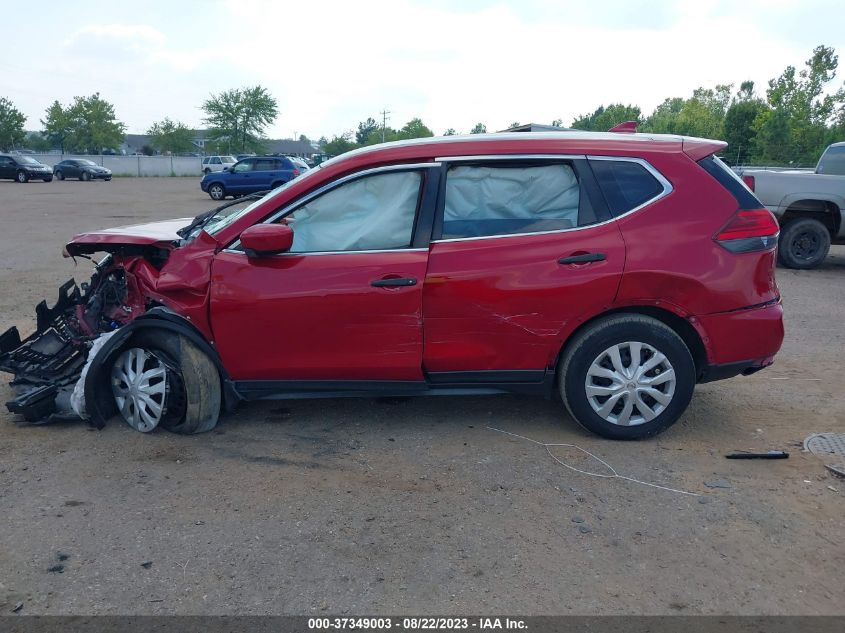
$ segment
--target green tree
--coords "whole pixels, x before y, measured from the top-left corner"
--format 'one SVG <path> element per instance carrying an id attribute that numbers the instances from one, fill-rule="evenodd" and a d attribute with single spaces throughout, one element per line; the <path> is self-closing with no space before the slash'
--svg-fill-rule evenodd
<path id="1" fill-rule="evenodd" d="M 331 155 L 338 155 L 349 151 L 356 148 L 356 144 L 352 141 L 353 135 L 352 130 L 339 135 L 334 135 L 332 139 L 326 142 L 323 147 L 324 152 Z"/>
<path id="2" fill-rule="evenodd" d="M 150 143 L 155 149 L 161 153 L 183 154 L 191 152 L 195 146 L 193 142 L 193 133 L 187 126 L 180 122 L 171 120 L 168 116 L 160 121 L 156 122 L 145 132 L 150 136 Z"/>
<path id="3" fill-rule="evenodd" d="M 43 135 L 50 140 L 54 146 L 58 146 L 63 154 L 65 153 L 66 143 L 72 132 L 72 127 L 71 120 L 66 109 L 56 100 L 52 105 L 48 107 L 45 114 L 45 118 L 40 121 L 43 127 Z"/>
<path id="4" fill-rule="evenodd" d="M 766 162 L 775 161 L 784 162 L 773 157 L 788 156 L 791 164 L 813 164 L 820 154 L 829 135 L 830 127 L 835 126 L 845 103 L 845 90 L 841 85 L 836 91 L 827 87 L 836 77 L 838 57 L 832 48 L 818 45 L 802 70 L 798 71 L 792 66 L 788 66 L 780 76 L 769 81 L 766 94 L 768 103 L 774 112 L 762 114 L 755 123 L 758 136 L 755 146 L 757 159 Z M 785 143 L 787 147 L 785 151 L 772 146 L 771 143 Z M 785 137 L 784 125 L 789 131 Z"/>
<path id="5" fill-rule="evenodd" d="M 683 98 L 676 97 L 665 99 L 653 112 L 645 121 L 642 127 L 644 131 L 663 134 L 677 134 L 677 118 L 685 103 Z"/>
<path id="6" fill-rule="evenodd" d="M 457 135 L 456 129 L 452 128 L 448 128 L 443 134 L 443 136 L 448 136 Z"/>
<path id="7" fill-rule="evenodd" d="M 420 118 L 413 118 L 404 125 L 397 133 L 398 139 L 407 139 L 429 137 L 435 136 L 434 135 L 433 131 L 426 126 Z"/>
<path id="8" fill-rule="evenodd" d="M 752 144 L 756 135 L 754 124 L 758 117 L 769 109 L 763 100 L 754 96 L 754 81 L 745 81 L 741 85 L 739 90 L 725 114 L 724 123 L 724 140 L 728 142 L 728 147 L 725 153 L 726 159 L 733 164 L 741 164 L 748 161 L 752 154 Z"/>
<path id="9" fill-rule="evenodd" d="M 507 129 L 518 127 L 521 125 L 519 122 L 512 122 L 508 127 Z"/>
<path id="10" fill-rule="evenodd" d="M 487 133 L 487 126 L 482 123 L 477 123 L 472 129 L 469 134 L 480 134 Z"/>
<path id="11" fill-rule="evenodd" d="M 72 150 L 93 154 L 99 154 L 106 149 L 117 149 L 123 141 L 125 133 L 125 125 L 116 119 L 114 106 L 100 97 L 99 92 L 87 97 L 75 97 L 73 103 L 64 110 L 68 120 L 69 133 L 64 143 Z"/>
<path id="12" fill-rule="evenodd" d="M 366 120 L 359 123 L 357 132 L 355 134 L 356 142 L 360 145 L 367 145 L 372 137 L 378 136 L 379 140 L 376 142 L 380 142 L 380 126 L 372 117 L 368 117 Z"/>
<path id="13" fill-rule="evenodd" d="M 22 112 L 17 109 L 11 101 L 4 97 L 0 97 L 0 150 L 10 150 L 21 144 L 25 138 L 24 125 L 26 121 L 26 117 Z"/>
<path id="14" fill-rule="evenodd" d="M 724 137 L 724 120 L 727 108 L 731 98 L 732 85 L 718 85 L 713 89 L 699 88 L 695 90 L 692 97 L 686 101 L 678 114 L 675 122 L 677 127 L 675 133 L 697 137 L 720 139 Z"/>
<path id="15" fill-rule="evenodd" d="M 562 127 L 563 122 L 562 119 L 558 118 L 558 119 L 553 120 L 551 124 L 552 127 Z"/>
<path id="16" fill-rule="evenodd" d="M 29 148 L 40 153 L 46 153 L 54 149 L 53 143 L 45 136 L 41 133 L 35 132 L 28 135 L 26 143 Z"/>
<path id="17" fill-rule="evenodd" d="M 276 120 L 278 113 L 277 100 L 263 87 L 258 85 L 250 88 L 232 89 L 212 96 L 203 103 L 202 108 L 206 115 L 204 122 L 210 126 L 210 140 L 225 142 L 230 151 L 243 152 L 264 150 L 265 129 Z"/>
<path id="18" fill-rule="evenodd" d="M 642 123 L 641 109 L 637 106 L 619 104 L 610 104 L 606 109 L 603 105 L 598 107 L 592 114 L 582 115 L 574 120 L 571 127 L 578 130 L 601 131 L 608 131 L 613 127 L 623 122 L 632 120 L 640 124 Z"/>

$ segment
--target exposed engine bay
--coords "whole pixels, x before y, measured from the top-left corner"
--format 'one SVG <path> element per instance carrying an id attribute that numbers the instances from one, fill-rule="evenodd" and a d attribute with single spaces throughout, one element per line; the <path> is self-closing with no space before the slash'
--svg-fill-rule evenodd
<path id="1" fill-rule="evenodd" d="M 60 287 L 57 301 L 51 309 L 44 300 L 36 306 L 36 332 L 22 340 L 16 326 L 0 335 L 0 370 L 13 374 L 12 386 L 19 395 L 7 404 L 8 411 L 22 415 L 29 424 L 68 420 L 78 420 L 87 418 L 78 396 L 75 403 L 73 396 L 91 350 L 97 341 L 125 325 L 155 305 L 143 295 L 137 276 L 108 254 L 96 267 L 90 282 L 78 284 L 72 279 Z"/>

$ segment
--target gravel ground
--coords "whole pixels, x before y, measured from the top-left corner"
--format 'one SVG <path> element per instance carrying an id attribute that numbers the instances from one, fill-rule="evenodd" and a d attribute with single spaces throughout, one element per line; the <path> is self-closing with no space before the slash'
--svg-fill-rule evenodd
<path id="1" fill-rule="evenodd" d="M 589 435 L 570 420 L 559 403 L 514 396 L 396 400 L 335 400 L 256 403 L 242 406 L 211 434 L 185 438 L 162 432 L 142 436 L 116 420 L 99 433 L 79 424 L 19 428 L 5 409 L 0 414 L 0 614 L 23 602 L 20 614 L 362 614 L 366 613 L 677 614 L 845 614 L 845 482 L 828 474 L 819 459 L 799 450 L 809 432 L 845 431 L 842 307 L 845 303 L 845 247 L 835 247 L 822 269 L 811 271 L 777 271 L 786 309 L 787 339 L 774 367 L 753 376 L 700 386 L 687 413 L 672 429 L 651 441 L 619 444 Z M 90 264 L 62 259 L 60 249 L 70 235 L 95 228 L 195 214 L 212 206 L 195 179 L 153 178 L 94 183 L 0 183 L 0 312 L 3 328 L 16 323 L 25 333 L 34 327 L 34 303 L 45 297 L 52 302 L 58 284 L 72 275 L 87 281 Z M 489 430 L 489 425 L 547 442 L 576 444 L 608 461 L 621 475 L 698 494 L 694 497 L 618 479 L 588 477 L 557 464 L 540 446 Z M 790 451 L 788 461 L 727 461 L 722 455 L 736 449 Z M 575 466 L 600 469 L 575 449 L 555 448 L 554 455 Z M 8 399 L 12 391 L 2 382 L 0 398 Z"/>

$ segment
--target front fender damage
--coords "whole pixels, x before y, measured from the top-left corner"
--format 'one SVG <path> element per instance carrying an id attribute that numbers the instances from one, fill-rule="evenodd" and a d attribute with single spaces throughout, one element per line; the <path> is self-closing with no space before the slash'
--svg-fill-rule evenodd
<path id="1" fill-rule="evenodd" d="M 213 250 L 200 239 L 197 245 L 172 251 L 163 257 L 161 249 L 139 249 L 115 251 L 98 263 L 89 282 L 78 284 L 72 279 L 61 286 L 56 304 L 49 308 L 44 300 L 36 308 L 36 331 L 23 340 L 15 326 L 0 335 L 0 371 L 12 374 L 11 385 L 17 396 L 6 404 L 9 411 L 20 416 L 18 424 L 42 424 L 59 421 L 87 421 L 100 429 L 105 422 L 91 396 L 89 376 L 103 372 L 103 357 L 115 352 L 114 343 L 124 342 L 137 325 L 148 326 L 151 319 L 138 319 L 167 311 L 173 317 L 190 324 L 191 333 L 205 344 L 208 336 L 206 319 L 209 266 Z"/>

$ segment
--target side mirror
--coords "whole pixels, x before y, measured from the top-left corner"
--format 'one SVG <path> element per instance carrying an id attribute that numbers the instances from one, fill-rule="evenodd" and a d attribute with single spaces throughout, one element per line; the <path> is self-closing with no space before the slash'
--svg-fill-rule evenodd
<path id="1" fill-rule="evenodd" d="M 240 235 L 240 243 L 249 257 L 258 257 L 279 254 L 290 250 L 293 244 L 294 233 L 290 226 L 283 224 L 259 224 L 248 228 Z"/>

